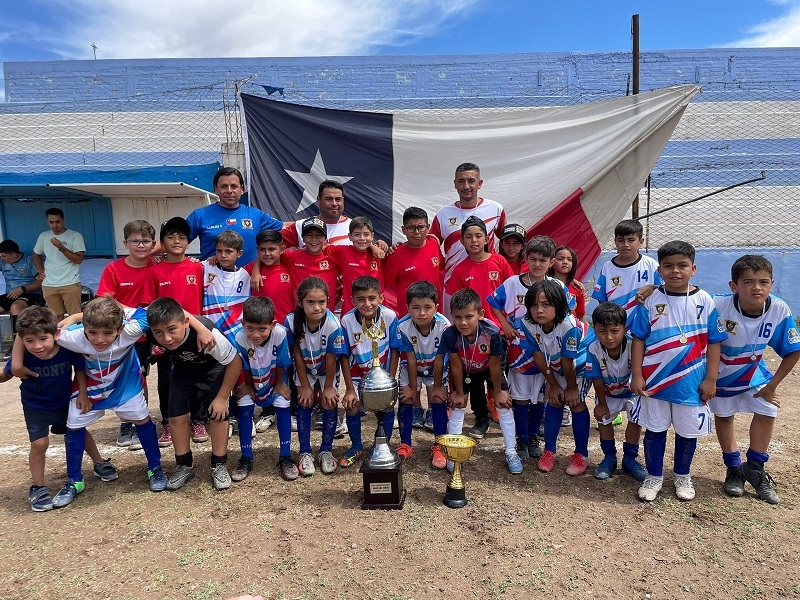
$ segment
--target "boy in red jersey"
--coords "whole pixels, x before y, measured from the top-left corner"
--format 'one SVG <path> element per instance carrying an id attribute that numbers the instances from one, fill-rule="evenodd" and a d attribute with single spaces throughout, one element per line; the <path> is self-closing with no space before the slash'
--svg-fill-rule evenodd
<path id="1" fill-rule="evenodd" d="M 338 269 L 342 276 L 342 286 L 344 290 L 350 290 L 354 281 L 358 278 L 364 276 L 373 276 L 380 282 L 382 290 L 384 281 L 382 264 L 383 254 L 373 243 L 374 237 L 374 230 L 371 220 L 366 217 L 357 217 L 351 220 L 349 230 L 349 237 L 353 246 L 328 246 L 326 252 L 330 259 Z M 344 294 L 341 314 L 344 315 L 354 307 L 351 296 Z M 380 253 L 380 257 L 376 253 L 376 249 Z"/>
<path id="2" fill-rule="evenodd" d="M 202 308 L 204 274 L 203 263 L 191 260 L 185 254 L 189 244 L 190 227 L 185 218 L 174 217 L 161 224 L 160 242 L 164 252 L 163 260 L 151 267 L 148 289 L 152 299 L 166 297 L 175 299 L 189 313 L 194 315 L 201 314 Z M 168 421 L 169 386 L 171 367 L 170 357 L 163 355 L 157 358 L 159 406 L 162 416 L 163 431 L 158 444 L 163 447 L 171 445 L 172 441 Z M 203 417 L 194 410 L 191 425 L 192 440 L 197 443 L 208 441 L 208 435 Z"/>
<path id="3" fill-rule="evenodd" d="M 290 249 L 283 252 L 280 257 L 282 263 L 288 270 L 295 289 L 304 279 L 315 276 L 324 280 L 332 294 L 337 289 L 339 273 L 338 269 L 325 252 L 326 238 L 326 224 L 320 217 L 313 217 L 303 221 L 301 229 L 304 248 Z M 335 301 L 330 304 L 335 305 Z"/>
<path id="4" fill-rule="evenodd" d="M 260 289 L 253 289 L 251 295 L 255 297 L 269 297 L 275 306 L 274 318 L 279 323 L 283 323 L 287 315 L 293 311 L 296 305 L 295 294 L 296 283 L 292 278 L 288 268 L 282 264 L 281 258 L 283 250 L 283 238 L 280 231 L 272 230 L 266 230 L 259 233 L 256 238 L 258 258 L 244 267 L 249 274 L 253 273 L 256 263 L 258 263 L 261 280 Z"/>
<path id="5" fill-rule="evenodd" d="M 409 207 L 403 214 L 403 231 L 407 238 L 407 242 L 398 246 L 391 255 L 386 257 L 384 275 L 387 288 L 396 294 L 396 313 L 400 319 L 408 313 L 406 293 L 409 286 L 418 281 L 427 281 L 435 285 L 440 299 L 443 291 L 442 280 L 443 258 L 438 239 L 428 234 L 429 226 L 428 216 L 424 209 L 416 207 Z"/>

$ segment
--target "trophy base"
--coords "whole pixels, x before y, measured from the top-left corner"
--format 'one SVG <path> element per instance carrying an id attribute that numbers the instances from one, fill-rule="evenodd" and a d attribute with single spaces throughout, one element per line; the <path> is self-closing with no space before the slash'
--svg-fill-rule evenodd
<path id="1" fill-rule="evenodd" d="M 406 497 L 406 491 L 403 486 L 402 471 L 400 466 L 389 468 L 374 468 L 362 463 L 359 471 L 362 475 L 364 496 L 361 508 L 365 510 L 402 510 Z"/>
<path id="2" fill-rule="evenodd" d="M 448 485 L 446 488 L 446 493 L 443 499 L 443 503 L 450 508 L 464 508 L 468 503 L 466 496 L 466 492 L 465 488 L 452 488 Z"/>

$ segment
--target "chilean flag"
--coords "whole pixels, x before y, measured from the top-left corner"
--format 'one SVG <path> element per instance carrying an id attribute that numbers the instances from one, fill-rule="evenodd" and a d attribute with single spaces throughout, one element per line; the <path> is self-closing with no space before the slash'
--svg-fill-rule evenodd
<path id="1" fill-rule="evenodd" d="M 588 271 L 619 220 L 624 218 L 698 87 L 680 86 L 613 100 L 566 107 L 528 108 L 419 109 L 380 113 L 315 108 L 246 94 L 241 95 L 251 203 L 282 220 L 293 221 L 318 214 L 315 203 L 319 182 L 328 178 L 344 184 L 346 215 L 371 217 L 378 239 L 404 241 L 401 230 L 403 210 L 413 205 L 425 209 L 432 220 L 439 208 L 458 199 L 453 184 L 455 167 L 467 161 L 479 165 L 484 183 L 479 195 L 503 204 L 509 222 L 524 225 L 529 237 L 540 234 L 552 236 L 558 245 L 569 245 L 579 254 L 579 278 Z"/>

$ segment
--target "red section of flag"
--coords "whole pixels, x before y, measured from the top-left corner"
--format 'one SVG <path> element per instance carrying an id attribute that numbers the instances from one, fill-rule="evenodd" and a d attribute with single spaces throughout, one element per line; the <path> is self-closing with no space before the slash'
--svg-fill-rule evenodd
<path id="1" fill-rule="evenodd" d="M 527 239 L 529 240 L 536 235 L 546 235 L 555 240 L 557 246 L 567 245 L 577 252 L 579 266 L 575 277 L 580 280 L 590 269 L 600 254 L 601 249 L 590 223 L 582 207 L 580 200 L 583 194 L 583 190 L 579 188 L 560 203 L 541 220 L 528 230 Z"/>

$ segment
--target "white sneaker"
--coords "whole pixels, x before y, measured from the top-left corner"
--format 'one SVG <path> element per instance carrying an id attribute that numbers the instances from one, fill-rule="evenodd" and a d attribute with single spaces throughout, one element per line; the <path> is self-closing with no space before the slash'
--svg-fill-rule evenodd
<path id="1" fill-rule="evenodd" d="M 674 482 L 677 499 L 684 501 L 689 501 L 695 499 L 695 490 L 690 475 L 680 475 L 674 474 Z"/>
<path id="2" fill-rule="evenodd" d="M 143 448 L 137 432 L 134 428 L 129 446 L 128 445 L 129 450 L 133 451 L 142 450 Z"/>
<path id="3" fill-rule="evenodd" d="M 291 431 L 293 432 L 297 432 L 298 430 L 297 422 L 297 418 L 295 415 L 291 415 Z"/>
<path id="4" fill-rule="evenodd" d="M 638 497 L 642 500 L 649 502 L 654 501 L 661 490 L 663 485 L 663 477 L 656 477 L 648 475 L 645 479 L 638 491 Z"/>
<path id="5" fill-rule="evenodd" d="M 272 427 L 275 423 L 276 419 L 274 414 L 261 416 L 256 424 L 255 428 L 257 433 L 261 433 L 265 432 Z"/>

